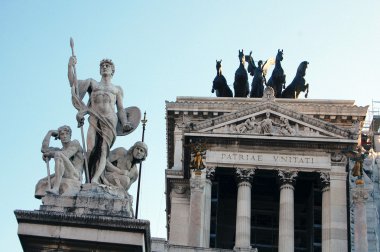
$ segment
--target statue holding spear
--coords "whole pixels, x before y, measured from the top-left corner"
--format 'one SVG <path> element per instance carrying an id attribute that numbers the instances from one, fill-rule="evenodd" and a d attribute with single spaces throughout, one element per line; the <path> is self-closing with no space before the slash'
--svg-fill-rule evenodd
<path id="1" fill-rule="evenodd" d="M 87 153 L 89 177 L 89 182 L 96 184 L 102 184 L 102 177 L 106 167 L 107 159 L 109 155 L 110 149 L 115 141 L 117 136 L 129 134 L 138 126 L 141 116 L 140 110 L 137 107 L 123 108 L 123 91 L 121 87 L 115 85 L 111 82 L 115 71 L 115 66 L 111 59 L 103 59 L 100 63 L 100 69 L 101 79 L 99 82 L 93 79 L 79 80 L 77 79 L 75 66 L 77 62 L 74 52 L 73 40 L 71 38 L 72 55 L 69 59 L 68 68 L 68 77 L 72 92 L 72 101 L 74 106 L 78 111 L 76 118 L 78 122 L 78 127 L 82 127 L 84 123 L 84 116 L 89 114 L 89 125 L 87 135 Z M 86 93 L 90 96 L 86 106 L 82 100 Z"/>

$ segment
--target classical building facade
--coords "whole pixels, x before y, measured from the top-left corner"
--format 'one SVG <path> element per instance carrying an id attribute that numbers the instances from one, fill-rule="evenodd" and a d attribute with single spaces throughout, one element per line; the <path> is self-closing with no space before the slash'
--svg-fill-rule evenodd
<path id="1" fill-rule="evenodd" d="M 166 177 L 167 227 L 168 241 L 154 240 L 152 246 L 152 251 L 196 251 L 206 250 L 211 251 L 297 251 L 348 251 L 353 248 L 355 234 L 352 228 L 352 198 L 350 187 L 355 187 L 355 183 L 350 183 L 349 168 L 350 161 L 344 154 L 346 150 L 355 148 L 360 140 L 360 132 L 368 108 L 354 105 L 354 101 L 342 100 L 274 99 L 273 90 L 265 89 L 264 98 L 216 98 L 178 97 L 176 102 L 166 102 L 167 138 L 167 149 L 168 153 Z"/>

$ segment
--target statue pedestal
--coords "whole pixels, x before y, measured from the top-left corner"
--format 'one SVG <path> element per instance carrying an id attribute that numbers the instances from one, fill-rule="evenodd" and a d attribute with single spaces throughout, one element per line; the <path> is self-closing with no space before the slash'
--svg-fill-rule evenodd
<path id="1" fill-rule="evenodd" d="M 132 201 L 132 197 L 121 190 L 104 186 L 97 186 L 89 184 L 84 184 L 77 196 L 58 196 L 49 194 L 42 198 L 43 205 L 40 206 L 40 210 L 28 211 L 20 210 L 16 210 L 15 213 L 18 223 L 18 234 L 24 251 L 67 251 L 151 251 L 150 225 L 149 221 L 133 219 Z"/>
<path id="2" fill-rule="evenodd" d="M 133 200 L 131 196 L 120 189 L 102 185 L 84 184 L 77 196 L 59 196 L 48 194 L 42 198 L 43 205 L 40 206 L 40 210 L 45 211 L 51 211 L 63 213 L 88 214 L 105 215 L 125 217 L 129 217 L 133 218 L 134 214 L 133 215 L 132 202 Z"/>

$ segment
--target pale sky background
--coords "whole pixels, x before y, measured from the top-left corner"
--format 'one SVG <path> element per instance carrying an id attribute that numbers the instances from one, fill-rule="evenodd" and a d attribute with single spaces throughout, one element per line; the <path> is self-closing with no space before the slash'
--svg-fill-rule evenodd
<path id="1" fill-rule="evenodd" d="M 139 217 L 150 220 L 152 237 L 166 237 L 164 173 L 166 166 L 165 100 L 175 101 L 176 96 L 190 96 L 215 97 L 211 92 L 212 81 L 216 74 L 215 60 L 223 59 L 223 73 L 232 88 L 234 73 L 238 66 L 238 50 L 243 48 L 247 55 L 251 49 L 255 60 L 275 57 L 278 48 L 284 50 L 283 67 L 287 76 L 287 85 L 291 82 L 301 61 L 306 60 L 310 62 L 305 79 L 310 85 L 309 99 L 341 99 L 356 100 L 356 104 L 361 106 L 370 105 L 372 100 L 379 100 L 380 34 L 380 0 L 300 1 L 181 1 L 24 1 L 0 0 L 0 72 L 3 97 L 0 101 L 0 133 L 2 138 L 0 189 L 2 196 L 0 211 L 0 251 L 22 251 L 17 234 L 17 223 L 13 210 L 18 209 L 29 210 L 38 209 L 41 202 L 34 198 L 34 187 L 38 180 L 46 175 L 46 167 L 41 158 L 40 150 L 42 141 L 47 131 L 66 124 L 73 128 L 73 138 L 80 139 L 80 130 L 76 128 L 75 111 L 71 103 L 70 90 L 67 78 L 67 65 L 70 54 L 69 37 L 74 37 L 77 60 L 78 79 L 93 78 L 99 80 L 99 61 L 103 58 L 112 58 L 116 65 L 116 72 L 112 82 L 124 88 L 124 106 L 138 106 L 148 117 L 145 140 L 149 147 L 149 155 L 143 166 L 141 201 Z M 133 133 L 118 139 L 114 146 L 128 148 L 136 141 L 141 139 L 142 127 Z M 137 189 L 136 182 L 130 191 L 135 198 Z"/>

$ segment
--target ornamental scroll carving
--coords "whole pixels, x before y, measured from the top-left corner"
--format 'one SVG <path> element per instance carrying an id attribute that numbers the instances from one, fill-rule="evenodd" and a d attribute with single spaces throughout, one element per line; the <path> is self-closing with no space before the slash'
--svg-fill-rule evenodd
<path id="1" fill-rule="evenodd" d="M 213 180 L 215 175 L 215 168 L 213 167 L 210 167 L 206 168 L 206 178 L 210 180 Z"/>
<path id="2" fill-rule="evenodd" d="M 174 196 L 178 198 L 184 198 L 188 197 L 189 193 L 189 185 L 188 185 L 184 183 L 176 183 L 172 185 L 172 188 L 171 195 Z"/>
<path id="3" fill-rule="evenodd" d="M 331 160 L 332 162 L 341 163 L 346 163 L 347 161 L 347 157 L 341 152 L 335 152 L 331 154 Z"/>
<path id="4" fill-rule="evenodd" d="M 298 172 L 296 171 L 292 171 L 278 170 L 278 173 L 279 179 L 282 185 L 287 184 L 293 185 L 295 183 L 296 179 L 297 175 L 298 177 Z"/>
<path id="5" fill-rule="evenodd" d="M 196 177 L 191 179 L 190 180 L 190 186 L 191 190 L 203 190 L 205 185 L 205 180 L 200 178 L 201 177 Z"/>
<path id="6" fill-rule="evenodd" d="M 320 172 L 320 176 L 322 187 L 322 191 L 326 191 L 329 190 L 330 184 L 330 174 L 326 172 Z"/>
<path id="7" fill-rule="evenodd" d="M 236 169 L 235 173 L 236 177 L 238 183 L 245 182 L 252 182 L 253 176 L 255 173 L 255 169 L 240 168 L 236 168 Z"/>

